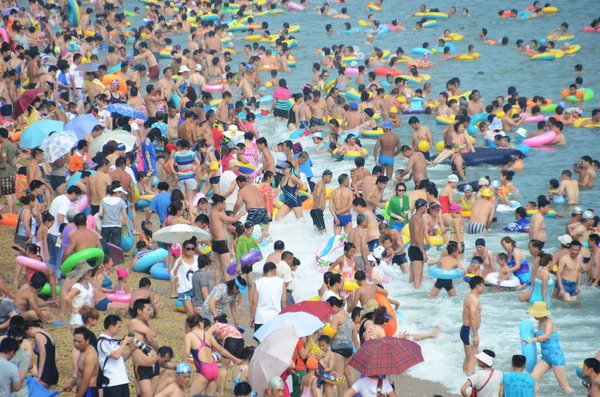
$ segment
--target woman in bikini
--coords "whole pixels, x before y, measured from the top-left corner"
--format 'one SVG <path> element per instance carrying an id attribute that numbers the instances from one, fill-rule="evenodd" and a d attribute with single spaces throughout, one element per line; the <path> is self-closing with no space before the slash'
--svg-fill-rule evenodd
<path id="1" fill-rule="evenodd" d="M 427 244 L 431 246 L 430 237 L 435 236 L 441 235 L 444 239 L 444 244 L 447 244 L 447 239 L 446 232 L 444 224 L 441 220 L 441 205 L 438 203 L 434 203 L 430 205 L 430 206 L 425 217 L 424 216 L 425 221 L 426 231 L 425 239 Z"/>
<path id="2" fill-rule="evenodd" d="M 354 274 L 358 269 L 355 262 L 354 257 L 356 252 L 356 248 L 354 244 L 350 242 L 347 242 L 344 247 L 343 251 L 344 251 L 343 255 L 339 257 L 336 261 L 331 264 L 328 270 L 329 272 L 333 272 L 338 266 L 344 280 L 352 281 L 354 278 Z"/>

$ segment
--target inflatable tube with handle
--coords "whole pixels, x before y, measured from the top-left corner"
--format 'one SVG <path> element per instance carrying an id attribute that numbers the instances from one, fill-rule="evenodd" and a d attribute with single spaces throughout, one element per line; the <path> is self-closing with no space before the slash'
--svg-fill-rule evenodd
<path id="1" fill-rule="evenodd" d="M 537 345 L 534 343 L 526 344 L 521 340 L 527 340 L 531 339 L 535 337 L 535 332 L 533 324 L 527 320 L 523 320 L 520 324 L 519 328 L 521 343 L 522 355 L 526 357 L 526 372 L 531 373 L 535 367 L 537 363 Z"/>

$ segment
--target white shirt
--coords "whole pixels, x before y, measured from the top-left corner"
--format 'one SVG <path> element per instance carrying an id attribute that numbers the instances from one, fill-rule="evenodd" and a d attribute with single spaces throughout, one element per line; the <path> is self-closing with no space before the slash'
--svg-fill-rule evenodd
<path id="1" fill-rule="evenodd" d="M 55 236 L 59 236 L 59 219 L 58 215 L 61 214 L 64 216 L 63 222 L 66 223 L 67 222 L 66 218 L 67 212 L 71 209 L 72 203 L 68 197 L 69 196 L 62 194 L 64 195 L 57 196 L 52 202 L 49 209 L 50 214 L 56 219 L 47 233 Z"/>
<path id="2" fill-rule="evenodd" d="M 360 379 L 352 385 L 352 389 L 361 394 L 362 397 L 377 397 L 377 386 L 379 379 L 373 379 L 369 377 L 360 378 Z M 381 392 L 386 395 L 392 392 L 393 388 L 388 378 L 382 379 Z"/>
<path id="3" fill-rule="evenodd" d="M 323 294 L 321 300 L 322 301 L 326 301 L 331 297 L 335 297 L 339 299 L 341 299 L 340 296 L 331 290 L 329 289 L 327 289 Z"/>
<path id="4" fill-rule="evenodd" d="M 239 189 L 237 186 L 236 181 L 237 176 L 232 170 L 227 170 L 222 173 L 219 184 L 221 194 L 224 195 L 228 192 L 230 188 L 232 183 L 236 185 L 235 189 L 232 194 L 226 197 L 225 203 L 233 205 L 236 203 Z"/>
<path id="5" fill-rule="evenodd" d="M 480 370 L 468 378 L 470 380 L 471 384 L 477 391 L 477 397 L 498 397 L 498 390 L 503 381 L 503 373 L 498 370 L 494 370 L 493 376 L 490 371 Z M 490 378 L 489 383 L 488 378 Z"/>
<path id="6" fill-rule="evenodd" d="M 119 349 L 120 347 L 120 342 L 113 337 L 104 334 L 100 334 L 98 343 L 99 367 L 100 371 L 104 367 L 104 374 L 110 381 L 108 385 L 102 385 L 111 387 L 130 383 L 129 382 L 128 373 L 123 355 L 118 359 L 114 359 L 109 357 L 111 353 Z M 105 338 L 109 340 L 106 340 L 100 338 Z M 104 365 L 106 361 L 106 367 Z"/>
<path id="7" fill-rule="evenodd" d="M 283 279 L 284 283 L 288 283 L 287 290 L 292 291 L 294 290 L 294 277 L 290 267 L 285 261 L 281 261 L 275 266 L 277 267 L 276 272 L 276 276 Z"/>
<path id="8" fill-rule="evenodd" d="M 175 263 L 172 270 L 171 275 L 176 278 L 178 283 L 177 292 L 178 294 L 187 292 L 193 289 L 192 279 L 194 272 L 198 271 L 197 261 L 198 257 L 197 255 L 194 255 L 191 263 L 184 262 L 182 258 L 178 258 Z M 181 262 L 182 262 L 179 266 L 177 274 L 174 273 L 175 267 Z"/>
<path id="9" fill-rule="evenodd" d="M 74 70 L 79 66 L 75 64 L 72 64 L 69 68 L 69 83 L 71 83 L 71 78 L 74 78 L 75 82 L 75 87 L 79 89 L 81 89 L 82 88 L 84 84 L 84 80 L 83 75 L 81 72 Z"/>
<path id="10" fill-rule="evenodd" d="M 263 277 L 255 282 L 257 288 L 258 298 L 257 306 L 255 314 L 255 324 L 263 324 L 278 315 L 282 311 L 281 304 L 283 289 L 283 279 L 278 277 Z"/>

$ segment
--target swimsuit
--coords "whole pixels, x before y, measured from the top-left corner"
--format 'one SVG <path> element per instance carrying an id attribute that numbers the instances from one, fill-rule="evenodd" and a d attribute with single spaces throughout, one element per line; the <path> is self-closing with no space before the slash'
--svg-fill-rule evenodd
<path id="1" fill-rule="evenodd" d="M 379 241 L 378 239 L 374 239 L 366 243 L 368 247 L 370 252 L 373 252 L 374 249 L 379 246 Z"/>
<path id="2" fill-rule="evenodd" d="M 473 342 L 473 332 L 470 326 L 467 326 L 463 325 L 460 330 L 460 337 L 464 345 L 467 346 L 471 345 Z"/>
<path id="3" fill-rule="evenodd" d="M 428 185 L 429 185 L 430 182 L 429 179 L 422 179 L 424 180 L 416 181 L 416 180 L 414 181 L 415 185 L 415 189 L 419 189 L 423 188 Z"/>
<path id="4" fill-rule="evenodd" d="M 444 289 L 447 291 L 454 289 L 453 283 L 452 280 L 441 279 L 437 279 L 435 284 L 434 287 L 439 290 Z"/>
<path id="5" fill-rule="evenodd" d="M 465 231 L 469 234 L 479 234 L 483 233 L 484 230 L 486 230 L 486 225 L 484 224 L 474 222 L 470 221 Z"/>
<path id="6" fill-rule="evenodd" d="M 577 296 L 577 283 L 573 281 L 570 281 L 565 279 L 561 279 L 562 285 L 565 292 L 567 293 L 571 296 Z M 560 290 L 558 283 L 554 285 L 556 289 Z"/>
<path id="7" fill-rule="evenodd" d="M 540 342 L 541 352 L 541 359 L 547 363 L 552 366 L 564 366 L 566 362 L 564 354 L 559 343 L 558 338 L 557 332 L 553 332 L 548 340 Z M 541 331 L 537 331 L 535 335 L 539 337 L 545 333 Z"/>
<path id="8" fill-rule="evenodd" d="M 225 240 L 221 240 L 217 241 L 213 240 L 212 243 L 211 247 L 213 251 L 220 255 L 225 254 L 229 252 L 229 249 Z"/>
<path id="9" fill-rule="evenodd" d="M 199 336 L 196 333 L 192 332 L 200 341 L 200 345 L 198 349 L 191 349 L 191 354 L 193 358 L 194 363 L 197 370 L 198 374 L 202 375 L 208 382 L 213 381 L 218 379 L 218 366 L 216 362 L 210 363 L 206 363 L 201 361 L 199 357 L 200 350 L 205 347 L 212 348 L 206 343 L 205 339 L 206 335 L 204 333 L 204 339 L 201 340 Z"/>
<path id="10" fill-rule="evenodd" d="M 337 332 L 331 342 L 331 351 L 344 357 L 345 358 L 350 358 L 352 355 L 354 346 L 352 340 L 352 322 L 348 316 L 344 323 L 338 325 Z"/>
<path id="11" fill-rule="evenodd" d="M 105 298 L 95 304 L 95 308 L 100 311 L 107 311 L 108 309 L 108 305 L 112 302 L 107 298 Z"/>
<path id="12" fill-rule="evenodd" d="M 151 366 L 135 366 L 134 368 L 135 376 L 138 381 L 150 380 L 154 377 L 159 376 L 160 372 L 160 366 L 158 362 Z"/>
<path id="13" fill-rule="evenodd" d="M 351 214 L 347 214 L 343 215 L 337 215 L 337 217 L 339 221 L 339 225 L 335 225 L 342 227 L 347 225 L 347 224 L 352 222 L 352 218 Z"/>
<path id="14" fill-rule="evenodd" d="M 358 268 L 360 270 L 365 271 L 366 267 L 366 264 L 363 257 L 361 256 L 355 256 L 354 259 L 355 264 Z"/>
<path id="15" fill-rule="evenodd" d="M 531 275 L 527 260 L 524 257 L 521 262 L 521 265 L 519 269 L 513 273 L 520 281 L 520 285 L 531 285 L 530 278 Z M 512 268 L 516 266 L 514 258 L 513 251 L 507 261 L 508 267 Z"/>
<path id="16" fill-rule="evenodd" d="M 252 208 L 248 210 L 247 219 L 248 222 L 252 222 L 255 225 L 267 225 L 270 221 L 268 217 L 268 214 L 266 209 L 262 208 Z"/>
<path id="17" fill-rule="evenodd" d="M 282 192 L 284 196 L 283 204 L 290 208 L 294 208 L 301 207 L 302 203 L 300 197 L 296 193 L 298 186 L 289 186 L 289 176 L 287 181 L 281 188 Z"/>
<path id="18" fill-rule="evenodd" d="M 59 379 L 59 374 L 56 365 L 56 360 L 55 345 L 52 341 L 49 336 L 42 332 L 39 332 L 47 339 L 44 345 L 46 354 L 44 363 L 40 363 L 39 358 L 39 352 L 37 346 L 35 346 L 34 351 L 38 357 L 38 361 L 37 365 L 39 369 L 43 365 L 43 373 L 40 375 L 38 372 L 38 376 L 40 376 L 40 380 L 50 386 L 53 386 L 57 384 Z"/>
<path id="19" fill-rule="evenodd" d="M 407 260 L 406 253 L 402 253 L 394 255 L 392 259 L 392 263 L 397 265 L 400 266 L 408 262 Z"/>
<path id="20" fill-rule="evenodd" d="M 379 164 L 383 167 L 389 166 L 393 166 L 394 164 L 394 157 L 390 156 L 379 156 Z"/>
<path id="21" fill-rule="evenodd" d="M 411 261 L 423 261 L 424 257 L 423 256 L 423 252 L 418 247 L 410 245 L 408 251 L 408 256 Z"/>

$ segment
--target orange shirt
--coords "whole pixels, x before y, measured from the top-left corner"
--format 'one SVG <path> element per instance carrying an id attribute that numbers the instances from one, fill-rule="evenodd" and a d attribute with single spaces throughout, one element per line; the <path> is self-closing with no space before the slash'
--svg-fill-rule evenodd
<path id="1" fill-rule="evenodd" d="M 82 156 L 79 152 L 75 151 L 73 155 L 70 159 L 68 169 L 73 173 L 75 173 L 79 171 L 83 171 L 83 166 L 85 161 L 89 159 L 90 155 L 86 153 Z"/>
<path id="2" fill-rule="evenodd" d="M 299 339 L 299 340 L 295 348 L 294 354 L 292 360 L 294 362 L 295 366 L 295 370 L 300 371 L 306 371 L 306 366 L 304 361 L 301 357 L 299 353 L 300 349 L 304 349 L 304 343 L 302 339 Z"/>

